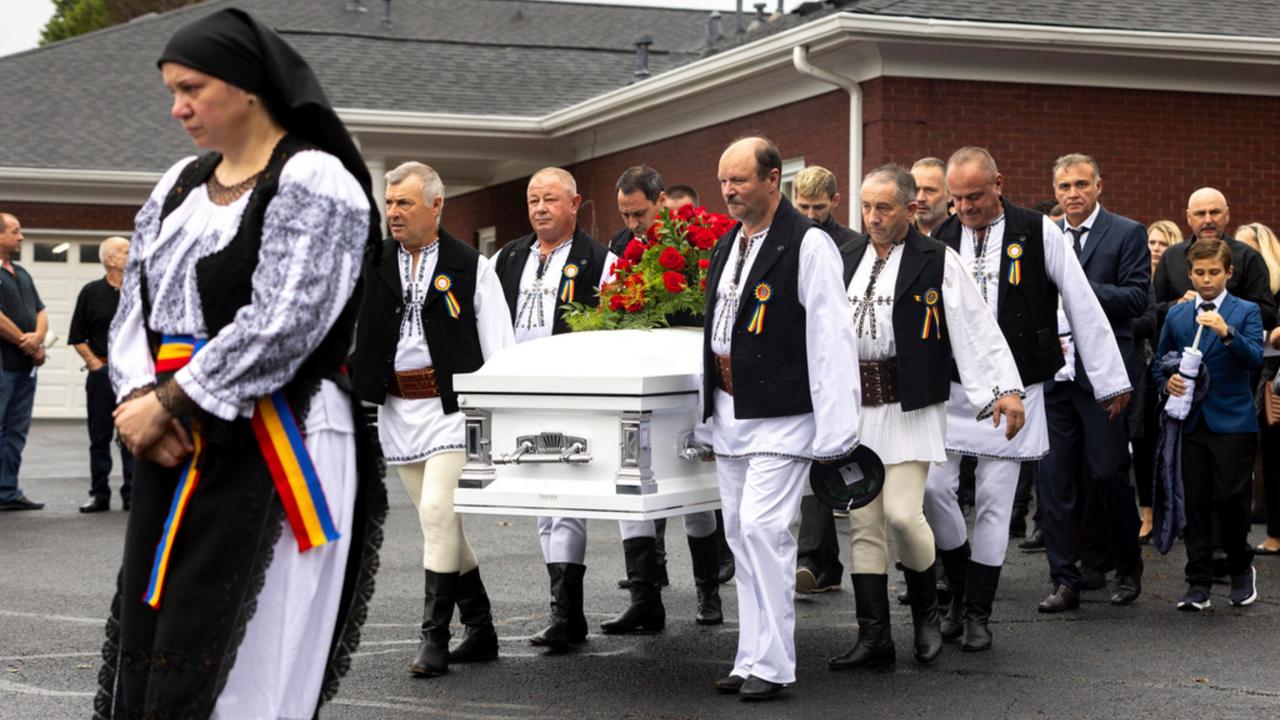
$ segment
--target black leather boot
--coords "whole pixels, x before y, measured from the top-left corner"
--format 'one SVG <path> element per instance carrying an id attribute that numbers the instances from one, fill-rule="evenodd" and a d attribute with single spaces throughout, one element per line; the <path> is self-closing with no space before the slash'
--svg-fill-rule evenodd
<path id="1" fill-rule="evenodd" d="M 690 552 L 697 597 L 697 609 L 695 620 L 698 625 L 717 625 L 723 623 L 722 607 L 718 589 L 719 557 L 718 542 L 714 534 L 703 538 L 687 537 Z"/>
<path id="2" fill-rule="evenodd" d="M 606 634 L 653 633 L 663 630 L 665 623 L 665 609 L 662 603 L 660 587 L 658 583 L 658 562 L 655 538 L 642 537 L 625 540 L 623 544 L 631 602 L 629 607 L 620 615 L 602 623 L 601 630 Z"/>
<path id="3" fill-rule="evenodd" d="M 547 648 L 556 653 L 568 651 L 571 645 L 584 642 L 587 632 L 585 618 L 582 611 L 582 583 L 586 566 L 570 563 L 547 563 L 550 581 L 551 603 L 551 622 L 549 626 L 529 639 L 530 644 Z"/>
<path id="4" fill-rule="evenodd" d="M 981 651 L 990 650 L 992 643 L 992 636 L 988 624 L 1001 570 L 1000 566 L 990 566 L 971 561 L 968 564 L 963 613 L 964 627 L 962 651 Z"/>
<path id="5" fill-rule="evenodd" d="M 477 568 L 458 577 L 456 603 L 463 630 L 460 640 L 449 652 L 449 661 L 453 663 L 482 662 L 495 660 L 498 656 L 498 638 L 492 622 L 491 605 Z"/>
<path id="6" fill-rule="evenodd" d="M 940 620 L 936 592 L 936 572 L 933 564 L 923 571 L 914 571 L 908 568 L 904 569 L 909 595 L 914 631 L 914 654 L 916 661 L 923 664 L 931 662 L 936 659 L 942 648 L 943 642 L 940 629 Z"/>
<path id="7" fill-rule="evenodd" d="M 729 582 L 734 578 L 736 571 L 735 559 L 726 539 L 722 512 L 718 509 L 715 513 L 717 524 L 715 535 L 718 544 L 719 562 L 719 568 L 718 581 L 722 584 Z"/>
<path id="8" fill-rule="evenodd" d="M 458 573 L 437 573 L 426 569 L 425 574 L 424 607 L 424 617 L 421 629 L 421 642 L 415 658 L 409 667 L 410 674 L 420 677 L 434 677 L 448 673 L 449 649 L 449 627 L 453 614 Z"/>
<path id="9" fill-rule="evenodd" d="M 895 650 L 890 631 L 890 611 L 888 593 L 888 576 L 884 574 L 855 574 L 851 575 L 855 598 L 856 615 L 859 627 L 857 641 L 850 651 L 827 662 L 830 670 L 847 670 L 893 666 L 896 660 Z"/>
<path id="10" fill-rule="evenodd" d="M 968 541 L 959 547 L 951 550 L 941 550 L 939 554 L 946 575 L 951 588 L 951 603 L 941 620 L 940 629 L 943 640 L 958 640 L 964 633 L 963 612 L 963 601 L 966 583 L 966 573 L 970 556 L 970 547 Z"/>

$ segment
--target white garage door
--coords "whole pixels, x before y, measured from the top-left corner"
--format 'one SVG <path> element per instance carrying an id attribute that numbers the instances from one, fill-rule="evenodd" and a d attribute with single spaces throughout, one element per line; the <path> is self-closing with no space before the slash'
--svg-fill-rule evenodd
<path id="1" fill-rule="evenodd" d="M 82 358 L 66 343 L 71 317 L 80 289 L 87 283 L 103 276 L 104 272 L 97 256 L 98 242 L 113 234 L 128 236 L 129 232 L 79 232 L 35 230 L 24 229 L 25 240 L 21 253 L 21 262 L 31 275 L 49 316 L 49 331 L 61 339 L 50 349 L 48 362 L 39 370 L 34 410 L 35 418 L 83 418 L 85 414 L 84 375 Z"/>

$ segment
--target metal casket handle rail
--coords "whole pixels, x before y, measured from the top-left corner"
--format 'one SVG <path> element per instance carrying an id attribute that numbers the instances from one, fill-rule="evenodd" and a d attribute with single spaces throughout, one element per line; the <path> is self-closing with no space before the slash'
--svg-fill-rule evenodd
<path id="1" fill-rule="evenodd" d="M 584 438 L 567 436 L 562 433 L 544 432 L 536 436 L 522 436 L 517 438 L 517 449 L 510 453 L 495 455 L 491 461 L 495 464 L 546 464 L 553 463 L 576 464 L 589 464 L 592 460 L 592 456 L 588 450 L 588 443 Z"/>

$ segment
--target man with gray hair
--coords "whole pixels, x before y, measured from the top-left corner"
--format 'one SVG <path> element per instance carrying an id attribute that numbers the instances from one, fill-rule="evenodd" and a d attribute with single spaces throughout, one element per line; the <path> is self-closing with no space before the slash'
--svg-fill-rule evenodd
<path id="1" fill-rule="evenodd" d="M 514 342 L 503 291 L 490 260 L 440 227 L 445 188 L 436 172 L 427 165 L 410 161 L 386 173 L 386 217 L 392 238 L 383 242 L 379 259 L 367 265 L 353 361 L 355 389 L 363 401 L 379 404 L 379 437 L 387 463 L 395 467 L 416 508 L 423 533 L 424 606 L 420 645 L 408 671 L 417 677 L 445 675 L 450 663 L 496 660 L 498 641 L 476 558 L 454 509 L 454 492 L 465 464 L 465 420 L 453 387 L 454 375 L 476 371 L 495 353 Z M 464 629 L 461 641 L 450 651 L 449 628 L 455 606 Z"/>
<path id="2" fill-rule="evenodd" d="M 933 230 L 949 217 L 951 199 L 946 187 L 945 179 L 946 163 L 935 157 L 925 157 L 916 161 L 911 168 L 911 174 L 916 183 L 916 200 L 917 208 L 914 219 L 917 228 L 923 235 L 930 236 Z"/>
<path id="3" fill-rule="evenodd" d="M 94 513 L 108 510 L 110 505 L 109 477 L 112 468 L 111 443 L 115 431 L 113 414 L 117 404 L 108 372 L 108 337 L 111 323 L 118 307 L 124 271 L 130 244 L 128 239 L 116 236 L 105 239 L 99 246 L 99 258 L 106 272 L 104 277 L 86 284 L 79 293 L 70 324 L 68 342 L 84 361 L 87 420 L 90 443 L 90 468 L 91 476 L 90 499 L 78 509 L 82 513 Z M 123 477 L 120 493 L 123 510 L 130 510 L 133 468 L 133 455 L 119 442 Z"/>
<path id="4" fill-rule="evenodd" d="M 913 175 L 897 165 L 884 165 L 868 174 L 861 185 L 861 210 L 868 237 L 842 249 L 845 285 L 852 306 L 862 388 L 859 438 L 879 455 L 885 467 L 884 489 L 871 503 L 852 512 L 852 577 L 859 630 L 857 642 L 849 652 L 828 662 L 833 671 L 894 665 L 895 651 L 889 628 L 887 525 L 893 532 L 906 577 L 914 628 L 914 657 L 918 663 L 931 663 L 943 648 L 936 596 L 935 539 L 924 516 L 923 502 L 930 465 L 946 463 L 947 399 L 952 392 L 950 367 L 958 369 L 958 389 L 973 411 L 966 421 L 1005 425 L 1004 434 L 1012 439 L 1024 422 L 1023 389 L 1008 345 L 956 251 L 920 233 L 913 221 L 917 216 L 917 192 Z"/>

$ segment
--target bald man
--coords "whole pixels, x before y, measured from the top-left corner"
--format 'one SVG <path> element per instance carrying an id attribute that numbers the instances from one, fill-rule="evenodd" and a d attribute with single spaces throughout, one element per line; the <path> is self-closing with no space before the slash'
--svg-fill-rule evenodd
<path id="1" fill-rule="evenodd" d="M 1186 216 L 1191 233 L 1186 242 L 1170 246 L 1165 252 L 1155 270 L 1153 282 L 1157 310 L 1161 322 L 1172 305 L 1195 300 L 1196 295 L 1188 275 L 1186 257 L 1189 247 L 1202 238 L 1214 238 L 1223 240 L 1231 250 L 1234 271 L 1226 286 L 1227 292 L 1258 305 L 1265 330 L 1269 330 L 1276 325 L 1276 306 L 1274 296 L 1270 293 L 1269 276 L 1263 257 L 1247 245 L 1232 238 L 1228 233 L 1229 207 L 1223 192 L 1211 187 L 1205 187 L 1193 192 L 1188 201 Z"/>
<path id="2" fill-rule="evenodd" d="M 111 492 L 108 480 L 112 469 L 111 443 L 114 435 L 113 413 L 116 407 L 115 395 L 107 371 L 109 330 L 118 306 L 125 264 L 130 244 L 126 238 L 116 236 L 108 238 L 99 245 L 99 258 L 105 270 L 105 277 L 86 284 L 79 294 L 71 321 L 68 342 L 80 356 L 87 372 L 85 384 L 91 479 L 90 499 L 80 507 L 80 513 L 94 513 L 109 510 Z M 120 493 L 123 510 L 130 508 L 133 456 L 119 443 L 124 478 Z"/>

